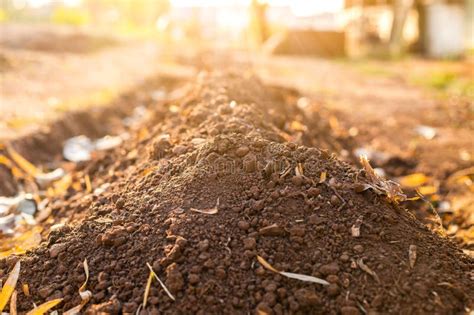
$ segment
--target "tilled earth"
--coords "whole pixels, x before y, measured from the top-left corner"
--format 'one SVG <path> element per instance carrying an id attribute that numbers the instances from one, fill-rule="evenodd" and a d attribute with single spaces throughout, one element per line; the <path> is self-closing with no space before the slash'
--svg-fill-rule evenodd
<path id="1" fill-rule="evenodd" d="M 90 274 L 87 289 L 92 292 L 92 300 L 84 307 L 85 313 L 136 313 L 142 303 L 150 265 L 175 297 L 174 302 L 155 281 L 152 285 L 147 305 L 139 313 L 196 314 L 293 314 L 432 313 L 447 314 L 467 312 L 473 305 L 473 260 L 462 253 L 459 247 L 443 235 L 429 229 L 403 207 L 372 191 L 356 192 L 361 183 L 371 183 L 367 174 L 339 160 L 323 148 L 336 139 L 326 139 L 327 122 L 312 118 L 311 130 L 302 129 L 304 116 L 295 104 L 295 92 L 265 86 L 249 73 L 242 74 L 213 72 L 200 74 L 184 97 L 153 109 L 153 114 L 146 123 L 147 132 L 139 131 L 119 148 L 83 166 L 80 172 L 89 175 L 96 191 L 52 203 L 53 213 L 59 216 L 72 212 L 82 213 L 85 218 L 73 224 L 54 229 L 45 243 L 23 256 L 0 260 L 0 276 L 3 281 L 17 260 L 21 258 L 22 266 L 18 288 L 27 283 L 32 294 L 28 297 L 19 289 L 19 311 L 27 311 L 35 304 L 56 298 L 64 298 L 57 310 L 64 311 L 80 304 L 79 288 L 85 280 L 83 261 L 87 258 Z M 276 269 L 323 278 L 330 284 L 323 285 L 287 278 L 259 264 L 256 256 L 261 256 Z M 318 148 L 295 144 L 309 135 Z M 354 226 L 360 226 L 360 237 L 353 233 Z M 417 256 L 409 258 L 410 247 Z"/>

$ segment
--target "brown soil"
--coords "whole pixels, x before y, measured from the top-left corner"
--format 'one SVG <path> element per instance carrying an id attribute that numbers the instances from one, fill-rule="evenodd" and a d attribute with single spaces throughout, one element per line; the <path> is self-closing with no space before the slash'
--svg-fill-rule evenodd
<path id="1" fill-rule="evenodd" d="M 0 275 L 3 282 L 17 259 L 23 260 L 19 285 L 29 283 L 31 297 L 26 297 L 19 288 L 19 310 L 26 311 L 33 305 L 57 297 L 65 298 L 57 309 L 66 310 L 81 303 L 78 290 L 85 278 L 82 263 L 87 257 L 91 276 L 87 287 L 94 295 L 85 313 L 135 313 L 142 301 L 150 264 L 176 298 L 173 302 L 155 282 L 151 288 L 148 307 L 140 313 L 197 314 L 237 313 L 284 314 L 332 313 L 355 314 L 366 312 L 395 313 L 462 313 L 473 307 L 473 259 L 468 257 L 449 239 L 430 230 L 403 208 L 370 191 L 358 194 L 353 187 L 359 181 L 368 181 L 364 172 L 355 169 L 324 150 L 294 144 L 308 134 L 299 128 L 304 116 L 295 104 L 295 92 L 265 86 L 249 74 L 200 74 L 187 95 L 178 101 L 153 108 L 154 114 L 147 123 L 147 134 L 140 130 L 121 147 L 85 165 L 77 172 L 91 176 L 94 188 L 103 187 L 102 191 L 71 195 L 70 200 L 53 202 L 49 207 L 56 214 L 83 213 L 84 219 L 51 232 L 47 241 L 38 248 L 19 258 L 12 256 L 0 261 Z M 261 255 L 277 269 L 325 278 L 331 285 L 325 286 L 285 278 L 263 268 L 255 258 Z M 309 123 L 312 134 L 331 144 L 345 139 L 329 140 L 323 132 L 327 123 L 315 115 Z M 411 244 L 417 247 L 417 260 L 411 268 L 408 254 Z M 351 227 L 362 220 L 360 237 L 351 236 Z M 217 214 L 203 214 L 192 210 L 216 207 Z M 327 172 L 327 180 L 318 184 L 322 172 Z M 304 175 L 294 173 L 300 162 Z"/>

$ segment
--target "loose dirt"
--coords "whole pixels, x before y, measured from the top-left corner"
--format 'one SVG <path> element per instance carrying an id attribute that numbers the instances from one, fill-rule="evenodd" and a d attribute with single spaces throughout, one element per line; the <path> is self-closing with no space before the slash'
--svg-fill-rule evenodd
<path id="1" fill-rule="evenodd" d="M 223 314 L 247 314 L 252 311 L 260 314 L 375 313 L 461 313 L 473 307 L 473 261 L 446 237 L 430 230 L 404 208 L 371 191 L 356 192 L 357 184 L 369 182 L 367 174 L 338 159 L 327 150 L 295 144 L 309 132 L 303 128 L 303 113 L 295 104 L 297 92 L 263 86 L 251 73 L 242 74 L 213 72 L 200 74 L 183 98 L 155 107 L 144 128 L 139 130 L 122 146 L 79 168 L 78 173 L 91 176 L 94 192 L 78 194 L 66 201 L 57 200 L 49 206 L 55 214 L 82 213 L 84 219 L 52 230 L 46 243 L 20 257 L 11 256 L 0 261 L 0 276 L 3 281 L 17 260 L 21 259 L 22 265 L 18 289 L 19 311 L 26 311 L 36 304 L 55 298 L 64 298 L 58 309 L 64 311 L 81 303 L 79 288 L 85 280 L 83 262 L 86 258 L 91 272 L 87 288 L 94 295 L 85 308 L 85 313 L 136 313 L 142 303 L 150 264 L 175 298 L 174 302 L 155 281 L 152 285 L 147 305 L 139 314 Z M 286 278 L 265 268 L 257 259 L 258 254 L 278 270 L 320 277 L 329 282 L 327 286 Z M 310 133 L 330 143 L 324 132 L 326 123 L 313 117 Z M 20 288 L 26 282 L 32 294 L 27 298 Z M 416 259 L 409 258 L 409 249 L 416 250 Z M 361 235 L 357 237 L 353 230 L 359 226 Z"/>

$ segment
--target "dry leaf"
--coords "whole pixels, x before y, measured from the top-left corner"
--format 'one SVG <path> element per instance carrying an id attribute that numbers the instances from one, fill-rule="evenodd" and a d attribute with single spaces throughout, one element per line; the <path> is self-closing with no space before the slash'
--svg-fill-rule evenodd
<path id="1" fill-rule="evenodd" d="M 321 173 L 319 183 L 322 183 L 326 181 L 327 176 L 327 172 L 325 171 Z"/>
<path id="2" fill-rule="evenodd" d="M 311 282 L 320 284 L 325 285 L 329 285 L 329 282 L 326 281 L 322 279 L 316 277 L 300 274 L 288 272 L 280 272 L 280 274 L 289 278 L 295 279 L 307 282 Z"/>
<path id="3" fill-rule="evenodd" d="M 362 222 L 362 217 L 359 217 L 351 228 L 351 235 L 354 237 L 359 237 L 360 235 L 360 229 Z"/>
<path id="4" fill-rule="evenodd" d="M 295 172 L 296 176 L 302 176 L 304 175 L 304 171 L 301 163 L 298 163 L 296 167 L 295 168 Z"/>
<path id="5" fill-rule="evenodd" d="M 362 270 L 370 275 L 379 283 L 380 283 L 380 280 L 377 274 L 372 270 L 364 263 L 362 258 L 361 258 L 357 260 L 357 264 L 361 269 Z"/>
<path id="6" fill-rule="evenodd" d="M 79 289 L 79 294 L 81 298 L 81 304 L 80 304 L 65 312 L 64 313 L 63 315 L 68 315 L 79 314 L 83 306 L 88 303 L 91 298 L 92 298 L 92 294 L 89 290 L 85 290 L 86 288 L 89 277 L 89 269 L 87 261 L 87 257 L 83 263 L 84 270 L 86 275 L 86 278 L 84 282 Z"/>
<path id="7" fill-rule="evenodd" d="M 13 147 L 9 146 L 6 147 L 7 151 L 10 156 L 15 163 L 24 171 L 28 174 L 33 177 L 41 173 L 39 169 L 38 169 L 31 163 L 13 149 Z"/>
<path id="8" fill-rule="evenodd" d="M 217 214 L 218 212 L 218 210 L 215 206 L 214 208 L 204 209 L 200 209 L 190 208 L 190 210 L 196 212 L 206 214 L 212 215 L 213 214 Z"/>
<path id="9" fill-rule="evenodd" d="M 418 191 L 423 195 L 431 195 L 436 193 L 437 192 L 437 188 L 436 187 L 431 185 L 426 185 L 428 186 L 422 186 L 418 188 Z"/>
<path id="10" fill-rule="evenodd" d="M 200 209 L 190 208 L 190 211 L 199 212 L 197 213 L 207 214 L 211 215 L 216 214 L 218 213 L 219 199 L 219 197 L 216 202 L 216 206 L 212 208 L 204 209 Z"/>
<path id="11" fill-rule="evenodd" d="M 290 127 L 293 131 L 306 131 L 307 129 L 307 127 L 301 123 L 295 120 L 291 122 Z"/>
<path id="12" fill-rule="evenodd" d="M 387 196 L 387 197 L 390 202 L 396 203 L 404 201 L 408 198 L 404 195 L 401 189 L 399 184 L 390 180 L 386 180 L 379 177 L 371 166 L 366 156 L 362 155 L 360 157 L 360 161 L 366 173 L 370 183 L 357 184 L 357 189 L 355 190 L 359 192 L 370 188 L 371 189 L 378 194 Z"/>
<path id="13" fill-rule="evenodd" d="M 29 297 L 30 295 L 29 285 L 26 283 L 22 285 L 22 290 L 25 296 Z"/>
<path id="14" fill-rule="evenodd" d="M 26 315 L 42 315 L 44 314 L 52 308 L 62 302 L 62 299 L 56 299 L 49 301 L 42 304 L 36 307 L 32 310 L 27 313 Z"/>
<path id="15" fill-rule="evenodd" d="M 15 289 L 18 279 L 20 271 L 20 261 L 18 261 L 10 273 L 4 285 L 0 294 L 0 313 L 4 308 L 7 304 L 12 294 Z"/>
<path id="16" fill-rule="evenodd" d="M 170 298 L 174 301 L 175 301 L 175 298 L 168 289 L 158 276 L 156 274 L 153 270 L 150 264 L 148 262 L 147 265 L 151 272 L 155 278 L 160 284 L 161 286 Z"/>
<path id="17" fill-rule="evenodd" d="M 403 177 L 399 179 L 400 184 L 405 187 L 415 188 L 420 186 L 426 183 L 429 179 L 425 174 L 421 173 L 413 173 L 415 174 L 408 175 Z"/>
<path id="18" fill-rule="evenodd" d="M 146 286 L 143 299 L 143 308 L 147 307 L 146 306 L 149 293 L 151 285 L 153 279 L 153 275 L 152 271 L 150 271 Z"/>
<path id="19" fill-rule="evenodd" d="M 276 273 L 280 273 L 281 272 L 277 270 L 272 266 L 262 257 L 258 255 L 257 254 L 257 259 L 260 264 L 267 269 L 271 271 Z"/>
<path id="20" fill-rule="evenodd" d="M 7 239 L 5 243 L 0 242 L 0 258 L 6 257 L 12 254 L 24 254 L 28 250 L 37 246 L 41 242 L 42 238 L 40 232 L 42 231 L 42 227 L 37 226 L 32 229 L 18 236 L 12 237 L 14 238 Z"/>
<path id="21" fill-rule="evenodd" d="M 92 186 L 91 182 L 90 177 L 87 173 L 85 176 L 85 180 L 86 188 L 87 193 L 91 193 L 92 191 Z"/>
<path id="22" fill-rule="evenodd" d="M 329 282 L 319 278 L 311 276 L 300 274 L 288 272 L 279 271 L 272 266 L 262 257 L 258 255 L 257 254 L 257 259 L 260 264 L 267 269 L 273 272 L 278 273 L 286 277 L 299 280 L 301 281 L 310 282 L 316 283 L 324 285 L 329 285 Z"/>
<path id="23" fill-rule="evenodd" d="M 17 315 L 17 291 L 15 290 L 12 295 L 11 297 L 10 304 L 10 315 Z"/>
<path id="24" fill-rule="evenodd" d="M 414 268 L 416 262 L 417 254 L 417 246 L 415 245 L 410 245 L 409 248 L 409 263 L 411 268 Z"/>

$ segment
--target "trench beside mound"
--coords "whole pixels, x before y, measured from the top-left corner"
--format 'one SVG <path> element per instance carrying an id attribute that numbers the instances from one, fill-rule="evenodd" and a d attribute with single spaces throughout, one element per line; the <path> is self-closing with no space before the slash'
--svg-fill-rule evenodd
<path id="1" fill-rule="evenodd" d="M 64 311 L 82 303 L 78 291 L 85 279 L 83 261 L 87 258 L 90 274 L 87 289 L 92 292 L 92 298 L 84 308 L 86 313 L 134 313 L 141 307 L 141 313 L 210 314 L 241 314 L 329 313 L 356 314 L 372 311 L 383 313 L 458 313 L 471 306 L 474 289 L 472 279 L 473 261 L 462 253 L 452 242 L 428 229 L 402 208 L 369 190 L 362 193 L 355 192 L 356 183 L 369 180 L 366 175 L 322 150 L 287 142 L 293 135 L 284 119 L 298 115 L 297 109 L 286 104 L 282 92 L 268 89 L 253 77 L 214 73 L 199 76 L 193 88 L 184 99 L 165 108 L 157 108 L 154 118 L 149 121 L 149 134 L 139 140 L 134 136 L 121 148 L 85 168 L 94 181 L 111 184 L 101 192 L 83 198 L 89 206 L 87 218 L 73 226 L 65 226 L 52 232 L 47 242 L 20 258 L 22 265 L 18 289 L 19 311 L 27 311 L 35 304 L 56 298 L 63 298 L 58 310 Z M 151 285 L 146 307 L 142 306 L 149 270 L 149 263 L 175 300 L 155 281 Z M 318 277 L 328 283 L 320 284 L 287 277 L 276 270 Z M 0 261 L 0 277 L 4 280 L 18 258 L 12 257 Z M 26 297 L 20 288 L 27 282 L 31 295 Z"/>

